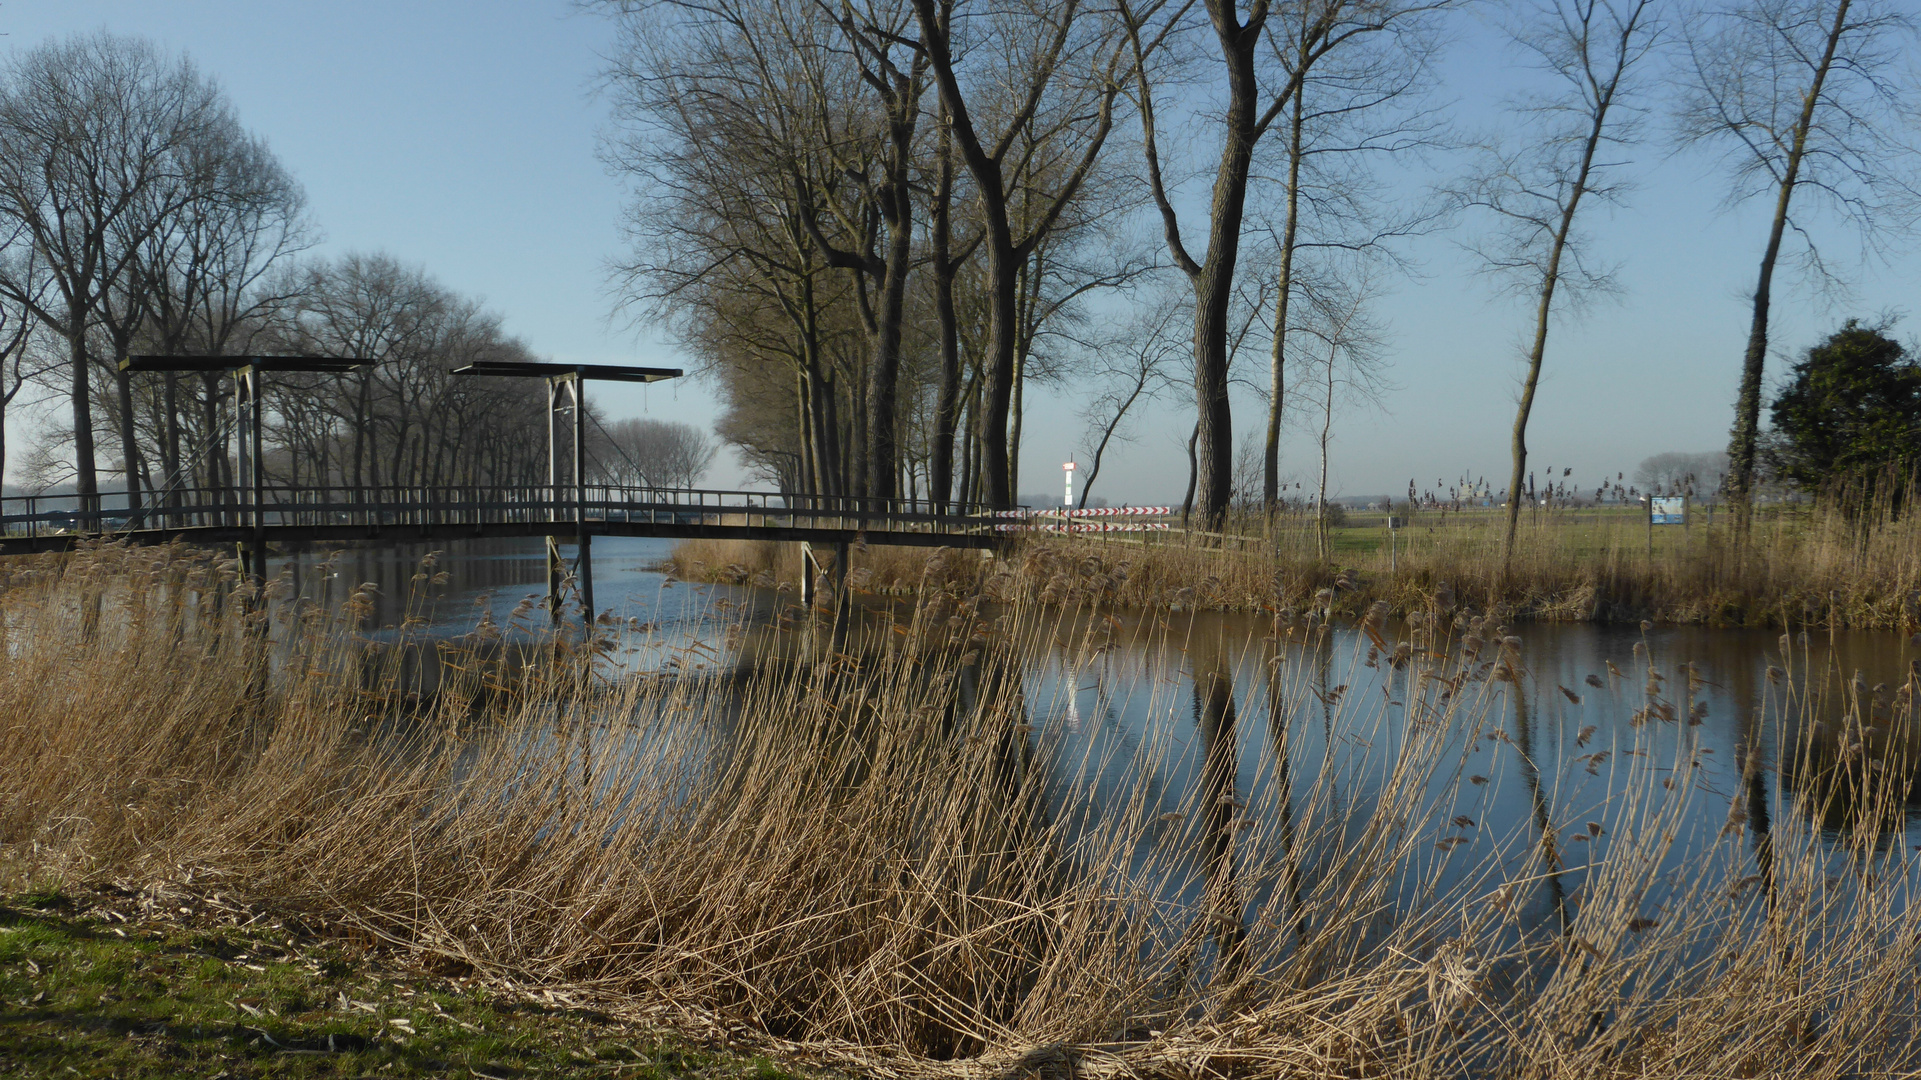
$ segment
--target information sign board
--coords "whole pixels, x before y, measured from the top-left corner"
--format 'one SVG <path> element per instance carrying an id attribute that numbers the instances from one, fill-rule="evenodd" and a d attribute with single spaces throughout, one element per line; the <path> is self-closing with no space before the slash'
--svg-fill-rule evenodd
<path id="1" fill-rule="evenodd" d="M 1658 496 L 1649 498 L 1650 525 L 1686 525 L 1686 496 Z"/>

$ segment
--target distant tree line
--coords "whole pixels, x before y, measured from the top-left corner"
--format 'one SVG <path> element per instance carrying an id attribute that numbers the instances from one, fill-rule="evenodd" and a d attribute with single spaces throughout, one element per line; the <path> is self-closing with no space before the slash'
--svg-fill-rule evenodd
<path id="1" fill-rule="evenodd" d="M 81 495 L 99 492 L 102 474 L 118 474 L 133 505 L 232 481 L 233 386 L 223 373 L 127 373 L 118 359 L 140 353 L 188 356 L 299 355 L 364 358 L 376 363 L 347 374 L 275 373 L 264 380 L 266 471 L 273 481 L 311 485 L 515 484 L 546 481 L 545 389 L 531 380 L 455 378 L 448 369 L 473 360 L 533 360 L 527 346 L 504 332 L 498 316 L 386 255 L 309 258 L 314 235 L 301 188 L 260 137 L 244 129 L 227 97 L 192 65 L 140 40 L 95 32 L 21 52 L 0 73 L 0 350 L 0 411 L 22 394 L 65 397 L 64 419 L 30 447 L 20 470 L 41 485 L 70 483 Z"/>

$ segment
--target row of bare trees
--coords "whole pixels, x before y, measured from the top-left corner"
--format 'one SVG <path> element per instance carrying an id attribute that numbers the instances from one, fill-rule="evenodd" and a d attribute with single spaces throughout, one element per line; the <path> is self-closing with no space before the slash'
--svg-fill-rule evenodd
<path id="1" fill-rule="evenodd" d="M 327 262 L 306 257 L 314 238 L 300 187 L 261 138 L 247 131 L 218 87 L 184 59 L 167 56 L 145 41 L 96 32 L 46 44 L 18 55 L 0 76 L 0 386 L 0 411 L 24 392 L 66 397 L 65 417 L 31 447 L 21 472 L 41 486 L 70 481 L 83 497 L 99 493 L 102 472 L 121 474 L 130 506 L 171 498 L 184 489 L 232 484 L 233 387 L 225 372 L 145 373 L 121 371 L 119 358 L 138 353 L 216 358 L 253 355 L 345 356 L 373 362 L 347 374 L 275 373 L 263 386 L 270 476 L 292 484 L 348 486 L 537 483 L 546 480 L 545 394 L 525 381 L 453 378 L 449 369 L 474 360 L 531 360 L 527 347 L 504 332 L 497 316 L 387 256 L 349 256 Z"/>
<path id="2" fill-rule="evenodd" d="M 1434 64 L 1458 0 L 740 0 L 604 0 L 622 34 L 607 78 L 620 118 L 607 158 L 637 181 L 623 284 L 630 301 L 669 317 L 721 384 L 731 408 L 721 431 L 788 489 L 1008 503 L 1016 496 L 1022 387 L 1067 371 L 1094 381 L 1088 447 L 1103 455 L 1138 405 L 1171 384 L 1168 341 L 1188 342 L 1178 380 L 1193 387 L 1192 489 L 1203 520 L 1218 521 L 1236 495 L 1231 387 L 1238 357 L 1267 359 L 1259 502 L 1272 512 L 1281 498 L 1280 435 L 1288 402 L 1306 402 L 1324 443 L 1340 389 L 1379 381 L 1379 332 L 1362 307 L 1402 261 L 1397 239 L 1465 220 L 1487 271 L 1531 302 L 1509 488 L 1527 472 L 1527 428 L 1560 310 L 1612 283 L 1589 222 L 1595 205 L 1626 205 L 1630 165 L 1664 129 L 1671 144 L 1722 151 L 1734 201 L 1765 195 L 1774 205 L 1738 381 L 1729 486 L 1739 503 L 1750 488 L 1774 265 L 1797 249 L 1817 277 L 1827 272 L 1814 239 L 1839 215 L 1883 250 L 1914 217 L 1912 91 L 1901 63 L 1914 26 L 1893 0 L 1513 0 L 1498 15 L 1540 77 L 1496 137 L 1466 138 L 1432 93 Z M 1473 150 L 1466 174 L 1415 197 L 1406 173 L 1437 148 Z M 1178 282 L 1188 310 L 1176 327 L 1166 318 L 1167 279 Z M 1151 317 L 1101 318 L 1129 305 Z"/>

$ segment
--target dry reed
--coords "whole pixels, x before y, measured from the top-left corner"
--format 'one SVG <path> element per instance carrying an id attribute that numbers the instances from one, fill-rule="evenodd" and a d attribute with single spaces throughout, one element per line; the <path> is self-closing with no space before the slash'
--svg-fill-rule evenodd
<path id="1" fill-rule="evenodd" d="M 1192 704 L 1198 747 L 1159 727 L 1120 759 L 1066 757 L 1041 733 L 1033 671 L 1047 654 L 1092 665 L 1122 634 L 1090 579 L 1124 590 L 1134 579 L 1043 553 L 994 563 L 983 594 L 928 589 L 914 609 L 865 621 L 842 648 L 828 632 L 770 635 L 725 674 L 610 678 L 595 647 L 487 623 L 458 641 L 434 640 L 417 624 L 369 637 L 364 594 L 336 612 L 235 586 L 233 568 L 177 549 L 100 548 L 11 571 L 0 604 L 7 660 L 0 687 L 0 879 L 210 881 L 288 913 L 354 928 L 427 966 L 570 995 L 652 1022 L 887 1076 L 1890 1076 L 1915 1068 L 1921 923 L 1910 853 L 1871 824 L 1900 817 L 1907 764 L 1809 740 L 1795 767 L 1849 825 L 1827 836 L 1814 820 L 1777 820 L 1762 850 L 1737 798 L 1720 833 L 1691 834 L 1698 806 L 1729 798 L 1689 779 L 1683 726 L 1647 725 L 1643 756 L 1617 755 L 1622 794 L 1598 810 L 1579 902 L 1566 895 L 1555 771 L 1500 729 L 1501 704 L 1525 682 L 1525 645 L 1486 616 L 1455 619 L 1429 606 L 1404 635 L 1367 611 L 1363 651 L 1337 662 L 1399 665 L 1398 702 L 1347 695 L 1298 671 L 1288 641 L 1327 642 L 1319 613 L 1283 613 L 1269 642 L 1235 644 L 1150 619 L 1188 658 L 1193 702 L 1150 679 L 1150 715 Z M 1318 718 L 1362 751 L 1243 783 L 1235 724 L 1259 711 L 1235 691 L 1260 685 L 1268 717 Z M 1467 747 L 1485 742 L 1518 756 L 1537 796 L 1534 820 L 1450 825 Z M 1788 671 L 1767 722 L 1795 721 L 1817 704 Z M 1171 793 L 1146 780 L 1184 763 L 1192 785 Z"/>
<path id="2" fill-rule="evenodd" d="M 1759 519 L 1745 543 L 1737 541 L 1726 515 L 1658 532 L 1650 551 L 1649 530 L 1631 511 L 1566 508 L 1527 511 L 1513 559 L 1503 566 L 1505 517 L 1500 512 L 1422 512 L 1389 543 L 1383 517 L 1353 514 L 1332 557 L 1321 558 L 1311 517 L 1240 521 L 1241 532 L 1066 536 L 1032 533 L 1011 552 L 1015 561 L 1043 559 L 1051 569 L 1028 580 L 1115 578 L 1101 589 L 1103 603 L 1128 607 L 1255 611 L 1326 606 L 1316 594 L 1332 588 L 1334 611 L 1353 618 L 1383 598 L 1400 615 L 1449 596 L 1512 621 L 1654 622 L 1748 627 L 1921 630 L 1921 526 L 1885 498 L 1846 514 L 1807 507 L 1774 507 Z M 671 559 L 674 572 L 691 579 L 769 585 L 799 580 L 798 544 L 703 540 L 678 544 Z M 919 588 L 927 557 L 924 549 L 872 546 L 857 551 L 852 564 L 865 570 L 872 591 L 906 596 Z M 1003 571 L 1005 562 L 949 558 L 937 586 L 971 589 Z"/>

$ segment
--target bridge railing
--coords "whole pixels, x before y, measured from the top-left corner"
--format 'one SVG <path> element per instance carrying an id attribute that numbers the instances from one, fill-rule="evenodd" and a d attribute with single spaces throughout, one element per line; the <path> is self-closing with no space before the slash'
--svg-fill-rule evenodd
<path id="1" fill-rule="evenodd" d="M 153 505 L 148 496 L 135 506 L 125 491 L 103 492 L 90 496 L 64 494 L 0 497 L 0 537 L 25 537 L 112 533 L 137 529 L 224 524 L 233 518 L 235 493 L 229 488 L 214 492 L 171 492 L 163 496 L 167 505 Z"/>
<path id="2" fill-rule="evenodd" d="M 0 498 L 0 536 L 19 538 L 204 529 L 252 530 L 285 527 L 341 527 L 376 531 L 389 527 L 588 524 L 700 524 L 774 528 L 869 529 L 955 533 L 988 533 L 998 528 L 993 512 L 984 504 L 710 489 L 677 489 L 619 485 L 507 486 L 271 486 L 262 488 L 257 508 L 247 488 L 176 489 L 132 507 L 125 492 Z"/>

